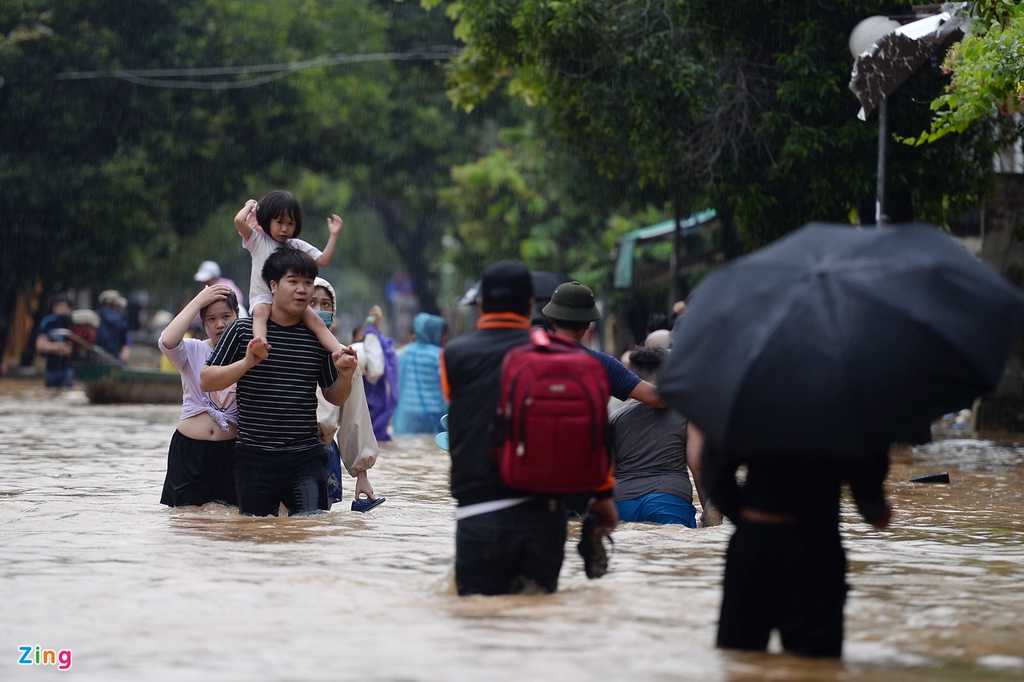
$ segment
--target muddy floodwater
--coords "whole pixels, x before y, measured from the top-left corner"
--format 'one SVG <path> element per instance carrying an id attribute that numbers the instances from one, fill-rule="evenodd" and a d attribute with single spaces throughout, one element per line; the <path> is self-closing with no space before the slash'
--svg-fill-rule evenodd
<path id="1" fill-rule="evenodd" d="M 543 680 L 844 680 L 1024 680 L 1024 447 L 1013 443 L 951 438 L 917 448 L 893 449 L 888 489 L 896 511 L 891 528 L 881 533 L 858 521 L 850 502 L 844 503 L 843 534 L 849 561 L 845 651 L 842 662 L 810 661 L 776 653 L 742 654 L 713 648 L 724 556 L 731 526 L 695 529 L 624 523 L 616 533 L 608 575 L 588 582 L 574 545 L 579 523 L 573 522 L 557 595 L 458 598 L 453 591 L 454 507 L 447 491 L 448 457 L 427 437 L 404 438 L 386 445 L 370 481 L 387 503 L 363 515 L 349 510 L 352 485 L 332 512 L 301 518 L 247 518 L 216 504 L 190 509 L 168 509 L 158 503 L 177 406 L 91 406 L 79 390 L 53 394 L 33 380 L 0 379 L 0 680 L 74 679 L 111 681 L 276 680 L 446 681 Z M 910 483 L 908 478 L 948 471 L 949 485 Z M 47 650 L 72 665 L 44 662 Z"/>

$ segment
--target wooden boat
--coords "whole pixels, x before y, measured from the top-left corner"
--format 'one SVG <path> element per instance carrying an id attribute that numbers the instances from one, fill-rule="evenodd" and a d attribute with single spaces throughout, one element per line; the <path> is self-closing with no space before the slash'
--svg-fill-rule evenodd
<path id="1" fill-rule="evenodd" d="M 145 367 L 119 366 L 108 364 L 79 366 L 74 369 L 76 379 L 83 387 L 84 391 L 90 402 L 100 404 L 122 403 L 153 404 L 181 404 L 182 400 L 181 378 L 178 372 Z"/>

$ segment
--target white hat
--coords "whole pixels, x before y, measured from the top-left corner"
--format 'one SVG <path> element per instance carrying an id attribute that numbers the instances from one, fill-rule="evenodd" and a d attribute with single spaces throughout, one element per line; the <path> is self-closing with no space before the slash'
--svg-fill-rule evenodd
<path id="1" fill-rule="evenodd" d="M 158 310 L 152 317 L 150 321 L 150 327 L 156 329 L 166 327 L 173 320 L 174 316 L 170 311 L 164 310 Z"/>
<path id="2" fill-rule="evenodd" d="M 85 325 L 97 328 L 100 326 L 100 317 L 95 311 L 88 309 L 79 309 L 73 311 L 71 317 L 73 325 Z"/>
<path id="3" fill-rule="evenodd" d="M 322 287 L 327 290 L 330 295 L 332 299 L 332 303 L 337 307 L 337 299 L 335 291 L 333 287 L 327 280 L 319 276 L 314 279 L 314 287 Z"/>
<path id="4" fill-rule="evenodd" d="M 99 294 L 98 298 L 100 305 L 108 305 L 120 307 L 124 308 L 127 304 L 127 300 L 122 297 L 117 290 L 105 290 Z"/>
<path id="5" fill-rule="evenodd" d="M 194 274 L 194 280 L 198 282 L 206 282 L 221 276 L 221 271 L 219 265 L 213 261 L 205 261 L 201 263 L 198 271 Z"/>

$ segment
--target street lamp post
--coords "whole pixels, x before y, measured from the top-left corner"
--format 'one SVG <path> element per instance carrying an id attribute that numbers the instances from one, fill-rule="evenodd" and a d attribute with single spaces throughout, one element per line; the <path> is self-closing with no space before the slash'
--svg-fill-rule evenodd
<path id="1" fill-rule="evenodd" d="M 875 220 L 878 226 L 888 222 L 887 188 L 888 122 L 887 98 L 882 98 L 877 108 L 879 120 L 878 125 L 877 168 Z M 858 23 L 851 33 L 849 40 L 849 48 L 854 60 L 880 38 L 899 28 L 900 23 L 883 16 L 871 16 Z"/>

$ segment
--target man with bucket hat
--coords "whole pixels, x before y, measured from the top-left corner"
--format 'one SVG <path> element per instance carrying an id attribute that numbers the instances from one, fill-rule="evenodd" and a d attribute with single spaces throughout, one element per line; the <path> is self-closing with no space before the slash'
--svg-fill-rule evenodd
<path id="1" fill-rule="evenodd" d="M 441 355 L 442 388 L 450 404 L 448 419 L 451 460 L 451 495 L 457 500 L 456 521 L 455 582 L 460 595 L 484 594 L 489 595 L 556 591 L 567 537 L 567 519 L 564 501 L 560 495 L 542 495 L 508 487 L 491 452 L 490 428 L 498 406 L 503 358 L 509 350 L 530 342 L 530 314 L 535 298 L 530 270 L 517 261 L 503 261 L 489 266 L 483 274 L 476 304 L 481 315 L 474 331 L 450 340 Z M 618 520 L 610 489 L 597 496 L 591 508 L 600 520 L 597 530 L 604 535 L 611 532 Z"/>
<path id="2" fill-rule="evenodd" d="M 557 336 L 580 343 L 592 323 L 601 318 L 593 290 L 577 281 L 571 281 L 559 285 L 542 311 L 550 320 Z M 623 365 L 620 361 L 608 354 L 591 349 L 581 344 L 581 348 L 599 360 L 607 373 L 611 387 L 612 396 L 624 402 L 631 398 L 656 407 L 667 407 L 653 384 L 643 380 Z"/>

